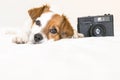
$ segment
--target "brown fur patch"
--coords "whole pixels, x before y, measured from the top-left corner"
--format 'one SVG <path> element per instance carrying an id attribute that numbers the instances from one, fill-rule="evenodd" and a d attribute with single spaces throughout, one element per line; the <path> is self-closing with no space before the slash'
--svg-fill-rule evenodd
<path id="1" fill-rule="evenodd" d="M 49 12 L 50 11 L 50 7 L 48 5 L 44 5 L 42 6 L 37 8 L 33 8 L 29 10 L 28 11 L 29 15 L 31 18 L 33 22 L 37 19 L 36 18 L 40 17 L 42 13 Z"/>
<path id="2" fill-rule="evenodd" d="M 63 15 L 61 16 L 57 14 L 56 13 L 48 23 L 46 27 L 44 28 L 44 32 L 47 36 L 48 39 L 52 39 L 57 40 L 64 38 L 69 38 L 73 36 L 74 32 L 72 27 L 70 23 L 66 17 L 66 16 Z M 57 32 L 53 34 L 53 33 L 50 32 L 51 28 L 52 30 L 54 27 L 57 31 Z"/>

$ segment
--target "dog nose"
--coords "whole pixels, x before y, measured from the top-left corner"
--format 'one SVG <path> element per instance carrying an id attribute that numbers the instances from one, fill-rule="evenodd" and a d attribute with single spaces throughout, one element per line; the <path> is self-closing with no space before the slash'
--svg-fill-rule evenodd
<path id="1" fill-rule="evenodd" d="M 35 42 L 38 42 L 42 40 L 43 38 L 43 36 L 39 33 L 38 33 L 34 35 L 34 38 Z"/>

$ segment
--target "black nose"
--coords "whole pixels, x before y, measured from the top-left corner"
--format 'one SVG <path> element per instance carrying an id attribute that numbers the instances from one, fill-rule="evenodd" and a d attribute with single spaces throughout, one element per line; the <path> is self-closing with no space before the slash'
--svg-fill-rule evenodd
<path id="1" fill-rule="evenodd" d="M 39 33 L 38 33 L 34 35 L 34 38 L 35 42 L 38 42 L 42 40 L 43 38 L 43 36 Z"/>

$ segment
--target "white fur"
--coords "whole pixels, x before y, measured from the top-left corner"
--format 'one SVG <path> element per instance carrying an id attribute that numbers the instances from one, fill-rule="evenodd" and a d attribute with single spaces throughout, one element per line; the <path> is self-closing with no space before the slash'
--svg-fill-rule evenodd
<path id="1" fill-rule="evenodd" d="M 40 20 L 41 22 L 41 26 L 39 26 L 34 23 L 31 29 L 31 26 L 30 26 L 32 22 L 31 22 L 29 19 L 28 24 L 27 23 L 25 27 L 24 28 L 26 29 L 21 30 L 23 31 L 18 32 L 16 36 L 13 38 L 13 42 L 18 43 L 29 43 L 27 42 L 31 43 L 35 43 L 34 39 L 34 35 L 38 33 L 42 34 L 43 38 L 44 39 L 40 41 L 40 43 L 43 42 L 47 41 L 47 37 L 42 33 L 43 28 L 47 25 L 48 22 L 52 17 L 55 13 L 51 12 L 48 12 L 41 15 L 41 16 L 36 19 L 36 20 Z"/>

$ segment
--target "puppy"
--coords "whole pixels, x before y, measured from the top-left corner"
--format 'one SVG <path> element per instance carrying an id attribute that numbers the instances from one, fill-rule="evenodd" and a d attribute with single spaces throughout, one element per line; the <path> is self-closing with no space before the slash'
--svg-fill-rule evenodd
<path id="1" fill-rule="evenodd" d="M 28 10 L 29 15 L 32 21 L 31 20 L 30 26 L 29 28 L 25 27 L 27 28 L 23 31 L 19 33 L 21 34 L 16 35 L 13 39 L 13 42 L 18 44 L 29 43 L 27 42 L 34 43 L 42 43 L 46 41 L 51 40 L 55 41 L 65 38 L 70 38 L 75 37 L 73 38 L 83 37 L 83 35 L 81 34 L 79 34 L 74 30 L 69 21 L 66 17 L 67 16 L 61 15 L 50 10 L 50 7 L 47 5 L 43 5 L 43 6 L 36 8 L 35 8 Z"/>

